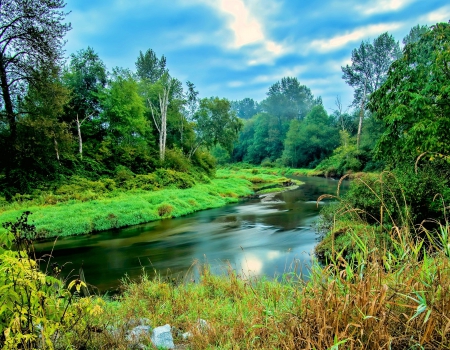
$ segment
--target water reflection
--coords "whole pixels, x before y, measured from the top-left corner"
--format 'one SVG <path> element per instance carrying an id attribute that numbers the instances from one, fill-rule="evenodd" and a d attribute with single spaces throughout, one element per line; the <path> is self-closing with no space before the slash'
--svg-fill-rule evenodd
<path id="1" fill-rule="evenodd" d="M 282 193 L 276 197 L 276 202 L 263 203 L 259 200 L 251 200 L 237 204 L 196 213 L 182 218 L 160 221 L 128 228 L 100 233 L 96 235 L 58 239 L 53 254 L 54 260 L 61 264 L 68 261 L 72 262 L 71 266 L 77 271 L 79 267 L 83 267 L 87 281 L 103 291 L 117 287 L 125 274 L 132 278 L 140 277 L 143 268 L 150 274 L 157 272 L 163 275 L 185 274 L 194 261 L 208 262 L 215 273 L 222 273 L 228 264 L 245 276 L 266 275 L 270 277 L 290 271 L 295 267 L 304 271 L 310 263 L 313 250 L 317 242 L 317 236 L 312 226 L 318 215 L 318 209 L 315 201 L 322 193 L 336 193 L 337 181 L 318 178 L 300 178 L 306 184 L 295 190 Z M 53 242 L 38 244 L 36 249 L 41 252 L 50 252 Z"/>

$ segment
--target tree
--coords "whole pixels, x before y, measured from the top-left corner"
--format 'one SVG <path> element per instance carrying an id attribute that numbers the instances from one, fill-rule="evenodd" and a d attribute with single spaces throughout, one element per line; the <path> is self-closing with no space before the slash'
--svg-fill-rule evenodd
<path id="1" fill-rule="evenodd" d="M 186 83 L 187 87 L 187 91 L 184 95 L 184 103 L 183 105 L 184 109 L 184 113 L 180 113 L 180 135 L 181 147 L 183 150 L 183 142 L 184 132 L 186 121 L 192 121 L 195 114 L 198 108 L 199 101 L 198 97 L 199 93 L 195 88 L 195 86 L 192 82 L 188 81 Z"/>
<path id="2" fill-rule="evenodd" d="M 84 125 L 85 133 L 90 137 L 97 137 L 101 130 L 101 122 L 99 117 L 101 110 L 100 94 L 107 83 L 107 78 L 106 67 L 98 56 L 90 46 L 85 50 L 81 50 L 76 53 L 71 55 L 71 60 L 69 66 L 64 75 L 64 83 L 71 91 L 71 99 L 67 107 L 66 113 L 70 122 L 75 122 L 76 124 L 79 148 L 79 153 L 81 160 L 83 156 L 83 143 L 81 127 Z"/>
<path id="3" fill-rule="evenodd" d="M 148 89 L 147 93 L 152 97 L 147 97 L 147 101 L 150 109 L 152 118 L 159 135 L 159 148 L 160 160 L 164 161 L 165 157 L 167 138 L 168 115 L 170 103 L 180 105 L 180 103 L 175 103 L 176 100 L 182 100 L 182 85 L 180 81 L 172 77 L 166 72 L 157 83 L 148 85 Z M 155 93 L 157 96 L 157 101 L 158 107 L 156 107 L 153 101 Z"/>
<path id="4" fill-rule="evenodd" d="M 109 84 L 109 89 L 106 89 L 102 97 L 102 110 L 101 119 L 106 128 L 106 136 L 104 142 L 110 146 L 109 151 L 113 153 L 119 159 L 115 159 L 114 166 L 119 164 L 136 169 L 140 165 L 135 163 L 148 161 L 149 153 L 149 145 L 151 142 L 151 126 L 145 115 L 146 110 L 145 103 L 139 93 L 138 83 L 134 79 L 129 71 L 117 68 L 113 70 L 111 82 Z M 108 147 L 101 147 L 103 153 L 108 153 Z"/>
<path id="5" fill-rule="evenodd" d="M 304 120 L 300 121 L 295 119 L 291 121 L 290 126 L 285 142 L 285 148 L 283 154 L 283 158 L 286 164 L 295 167 L 314 167 L 322 160 L 331 154 L 334 149 L 339 145 L 339 136 L 337 128 L 333 126 L 333 120 L 327 114 L 322 105 L 320 105 L 314 107 L 307 115 Z"/>
<path id="6" fill-rule="evenodd" d="M 422 35 L 429 31 L 429 30 L 428 26 L 424 25 L 416 25 L 415 27 L 411 28 L 410 32 L 403 38 L 402 42 L 405 46 L 409 44 L 413 44 L 419 41 Z"/>
<path id="7" fill-rule="evenodd" d="M 388 32 L 382 34 L 371 43 L 367 41 L 363 41 L 358 49 L 352 50 L 352 64 L 341 68 L 343 72 L 343 78 L 347 84 L 354 88 L 354 99 L 352 105 L 360 107 L 360 113 L 357 137 L 357 148 L 360 144 L 362 126 L 366 107 L 367 98 L 379 88 L 383 84 L 386 79 L 388 70 L 391 64 L 401 56 L 399 44 Z"/>
<path id="8" fill-rule="evenodd" d="M 263 107 L 265 111 L 279 119 L 280 125 L 284 122 L 289 122 L 293 119 L 302 120 L 311 109 L 316 105 L 322 104 L 321 99 L 314 99 L 310 89 L 304 85 L 301 85 L 297 78 L 293 77 L 284 77 L 278 82 L 274 84 L 269 88 L 268 97 L 263 103 Z"/>
<path id="9" fill-rule="evenodd" d="M 232 101 L 231 103 L 232 109 L 236 112 L 237 116 L 243 119 L 249 119 L 253 116 L 258 113 L 259 108 L 258 107 L 258 103 L 253 100 L 254 99 L 249 98 L 245 98 L 242 100 L 236 101 Z"/>
<path id="10" fill-rule="evenodd" d="M 36 80 L 43 76 L 34 72 L 38 71 L 48 71 L 57 66 L 62 55 L 63 37 L 70 28 L 70 24 L 63 23 L 66 13 L 62 10 L 65 5 L 63 0 L 1 0 L 0 5 L 0 84 L 1 88 L 0 113 L 0 121 L 8 138 L 7 144 L 9 153 L 7 162 L 13 161 L 13 145 L 16 140 L 18 115 L 20 114 L 19 103 L 29 87 L 38 84 Z"/>
<path id="11" fill-rule="evenodd" d="M 392 64 L 385 82 L 382 87 L 371 96 L 369 107 L 384 124 L 385 130 L 377 146 L 377 154 L 393 166 L 402 162 L 414 163 L 418 157 L 422 155 L 422 159 L 437 160 L 441 158 L 450 160 L 450 146 L 448 135 L 450 128 L 450 24 L 444 23 L 437 23 L 416 42 L 404 47 L 403 57 Z"/>
<path id="12" fill-rule="evenodd" d="M 141 50 L 135 65 L 137 70 L 136 73 L 139 79 L 147 81 L 151 83 L 155 83 L 165 74 L 169 72 L 166 68 L 166 59 L 164 55 L 159 59 L 157 57 L 155 53 L 152 49 L 148 49 L 144 55 Z"/>
<path id="13" fill-rule="evenodd" d="M 194 124 L 195 139 L 191 141 L 191 145 L 189 155 L 190 159 L 200 146 L 204 146 L 209 149 L 218 144 L 231 154 L 234 143 L 238 139 L 238 134 L 243 125 L 240 120 L 231 109 L 231 103 L 226 99 L 221 99 L 217 97 L 205 98 L 200 100 L 199 108 L 194 117 L 195 125 Z"/>

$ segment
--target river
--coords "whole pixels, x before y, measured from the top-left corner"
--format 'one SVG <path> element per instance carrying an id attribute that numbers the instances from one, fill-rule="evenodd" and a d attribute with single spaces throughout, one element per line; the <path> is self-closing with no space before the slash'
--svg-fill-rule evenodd
<path id="1" fill-rule="evenodd" d="M 116 291 L 125 275 L 133 279 L 139 278 L 144 268 L 150 276 L 156 272 L 165 277 L 173 278 L 188 275 L 195 280 L 199 265 L 194 263 L 209 263 L 214 273 L 220 273 L 226 271 L 227 266 L 231 266 L 240 274 L 247 276 L 264 275 L 272 277 L 293 271 L 307 275 L 314 248 L 319 238 L 314 227 L 319 211 L 315 200 L 324 193 L 335 194 L 339 181 L 316 177 L 295 177 L 305 183 L 297 189 L 281 193 L 275 196 L 274 201 L 264 203 L 257 199 L 246 200 L 220 208 L 202 211 L 180 218 L 163 220 L 126 228 L 102 232 L 91 235 L 60 238 L 55 242 L 38 243 L 35 247 L 39 256 L 49 252 L 54 247 L 50 263 L 65 264 L 63 271 L 67 274 L 77 275 L 82 266 L 87 283 L 97 287 L 100 292 Z M 343 190 L 349 185 L 344 183 Z"/>

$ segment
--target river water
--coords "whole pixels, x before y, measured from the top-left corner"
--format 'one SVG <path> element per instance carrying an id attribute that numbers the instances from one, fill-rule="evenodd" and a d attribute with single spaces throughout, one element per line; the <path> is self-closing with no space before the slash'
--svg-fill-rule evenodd
<path id="1" fill-rule="evenodd" d="M 307 275 L 314 248 L 319 238 L 314 227 L 322 202 L 317 207 L 316 200 L 322 194 L 336 194 L 338 181 L 316 177 L 296 177 L 305 183 L 297 189 L 278 194 L 273 201 L 265 203 L 258 199 L 247 200 L 220 208 L 202 211 L 180 218 L 163 220 L 122 229 L 107 231 L 92 235 L 60 238 L 55 242 L 47 242 L 36 244 L 37 255 L 49 253 L 54 245 L 51 263 L 66 264 L 63 269 L 66 274 L 72 271 L 72 275 L 77 275 L 81 266 L 87 282 L 97 287 L 101 292 L 114 291 L 120 286 L 120 280 L 126 275 L 130 278 L 135 279 L 140 277 L 144 268 L 149 275 L 156 273 L 172 278 L 188 275 L 194 279 L 199 265 L 194 263 L 208 263 L 216 274 L 226 271 L 227 266 L 232 266 L 238 273 L 246 276 L 263 275 L 270 277 L 293 271 Z M 340 186 L 345 190 L 347 183 Z"/>

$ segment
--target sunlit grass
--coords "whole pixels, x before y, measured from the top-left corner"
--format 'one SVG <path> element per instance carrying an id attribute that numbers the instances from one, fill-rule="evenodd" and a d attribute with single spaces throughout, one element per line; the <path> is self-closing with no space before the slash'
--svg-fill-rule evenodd
<path id="1" fill-rule="evenodd" d="M 38 233 L 46 237 L 77 235 L 138 224 L 169 217 L 178 217 L 205 209 L 214 208 L 238 201 L 240 197 L 252 194 L 251 183 L 245 179 L 232 178 L 228 179 L 215 179 L 209 184 L 198 184 L 191 188 L 185 189 L 167 189 L 156 191 L 148 191 L 140 190 L 116 192 L 114 196 L 84 202 L 80 201 L 72 201 L 44 206 L 27 206 L 25 202 L 19 208 L 3 211 L 0 215 L 0 222 L 13 221 L 25 210 L 31 211 L 30 220 L 36 225 Z M 173 207 L 170 211 L 160 211 L 163 205 Z"/>

